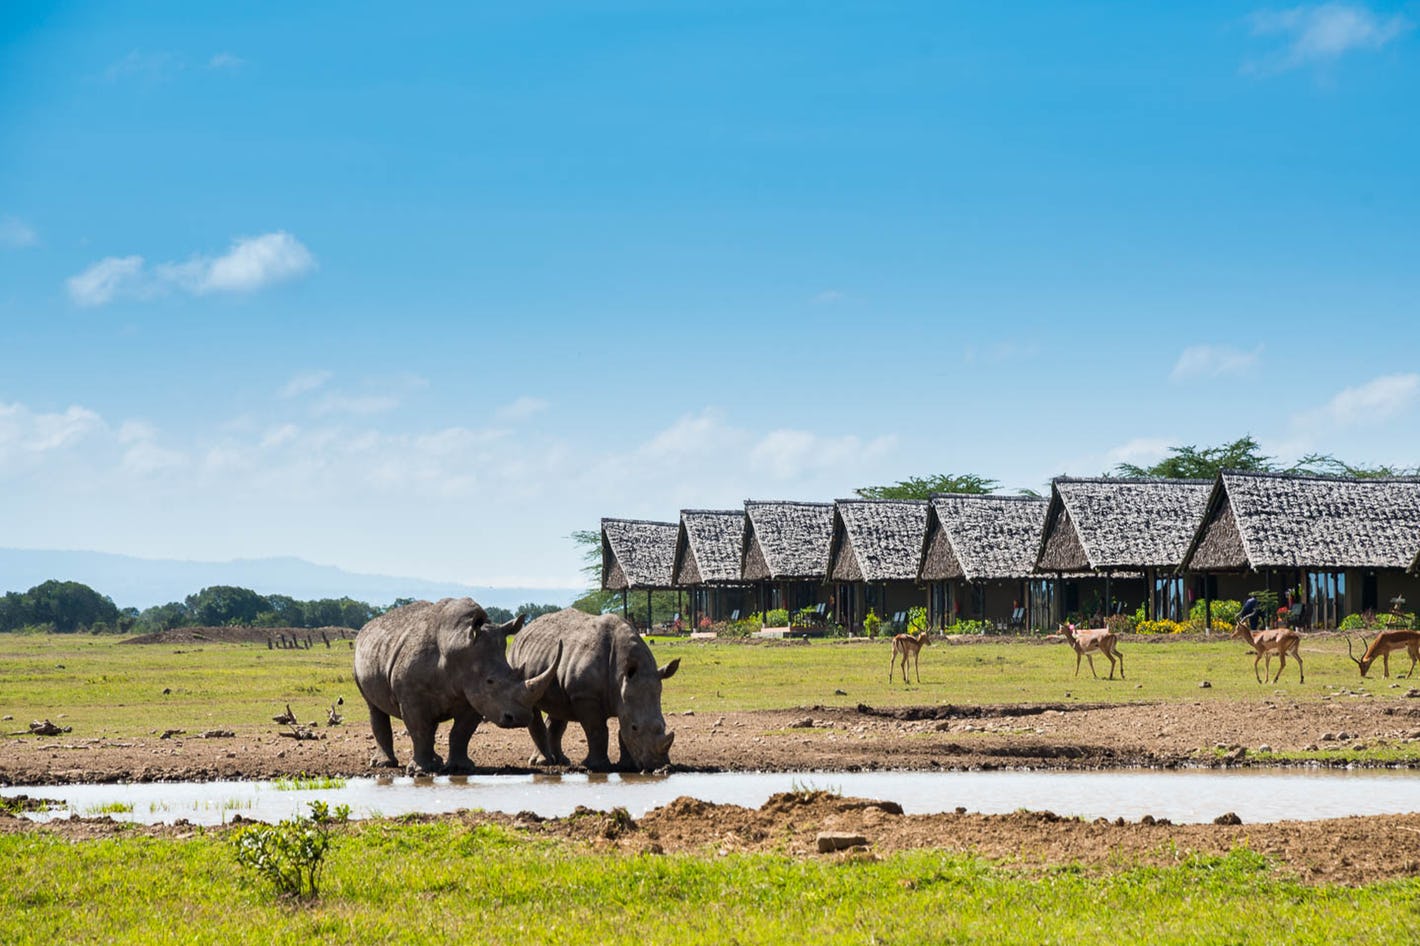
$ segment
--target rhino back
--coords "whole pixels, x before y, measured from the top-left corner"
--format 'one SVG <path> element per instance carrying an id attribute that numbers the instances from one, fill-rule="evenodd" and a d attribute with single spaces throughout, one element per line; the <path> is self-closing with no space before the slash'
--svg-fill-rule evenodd
<path id="1" fill-rule="evenodd" d="M 421 699 L 440 705 L 459 699 L 459 675 L 471 668 L 463 667 L 472 657 L 467 633 L 460 633 L 470 626 L 482 608 L 470 599 L 450 599 L 437 602 L 419 601 L 392 610 L 368 622 L 357 636 L 355 644 L 354 669 L 357 686 L 367 701 L 389 713 L 400 716 L 399 703 L 417 693 Z"/>
<path id="2" fill-rule="evenodd" d="M 618 713 L 617 661 L 624 649 L 640 644 L 649 658 L 649 650 L 630 625 L 614 615 L 593 616 L 574 609 L 565 610 L 540 617 L 518 634 L 509 652 L 509 663 L 527 676 L 543 672 L 553 664 L 559 643 L 563 649 L 554 684 L 539 704 L 539 708 L 553 716 L 569 718 L 573 701 L 599 703 L 608 717 Z"/>

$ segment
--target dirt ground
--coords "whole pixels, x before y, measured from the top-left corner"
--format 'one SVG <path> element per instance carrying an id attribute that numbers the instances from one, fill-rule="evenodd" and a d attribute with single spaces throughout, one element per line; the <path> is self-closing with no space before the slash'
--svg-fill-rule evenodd
<path id="1" fill-rule="evenodd" d="M 1269 752 L 1332 746 L 1372 746 L 1420 741 L 1420 701 L 1388 705 L 1294 703 L 1281 697 L 1242 704 L 1109 706 L 1032 704 L 986 707 L 858 708 L 673 715 L 676 768 L 699 771 L 840 771 L 1029 768 L 1075 769 L 1268 764 Z M 512 825 L 523 831 L 578 839 L 595 846 L 638 852 L 773 851 L 803 856 L 868 857 L 913 846 L 963 851 L 1026 868 L 1073 862 L 1101 869 L 1174 862 L 1192 852 L 1221 853 L 1244 843 L 1307 882 L 1361 883 L 1388 877 L 1420 875 L 1420 814 L 1250 825 L 1179 825 L 1067 820 L 1046 813 L 903 815 L 891 801 L 869 802 L 816 793 L 777 796 L 757 810 L 682 798 L 637 820 L 618 814 L 582 812 L 565 819 L 543 820 L 531 815 L 465 814 L 447 817 Z M 9 737 L 0 742 L 0 784 L 40 786 L 80 781 L 262 779 L 294 774 L 358 776 L 366 773 L 374 741 L 362 719 L 322 728 L 316 741 L 281 738 L 279 729 L 210 736 L 183 733 L 125 740 L 90 740 L 71 737 Z M 475 734 L 472 753 L 484 772 L 523 772 L 532 747 L 526 731 L 486 728 Z M 36 825 L 0 814 L 0 831 L 47 830 L 86 838 L 120 829 L 104 818 Z M 821 830 L 861 834 L 866 850 L 820 856 L 815 841 Z M 577 727 L 569 729 L 566 748 L 575 759 L 584 748 Z M 140 829 L 162 835 L 192 830 L 180 825 Z M 409 740 L 397 730 L 396 749 L 408 759 Z"/>

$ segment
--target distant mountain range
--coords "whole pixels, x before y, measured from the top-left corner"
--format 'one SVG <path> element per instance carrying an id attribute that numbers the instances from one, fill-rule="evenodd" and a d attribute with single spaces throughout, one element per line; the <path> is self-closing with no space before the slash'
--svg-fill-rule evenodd
<path id="1" fill-rule="evenodd" d="M 140 558 L 108 553 L 0 548 L 0 592 L 24 591 L 49 579 L 80 582 L 111 598 L 120 607 L 140 608 L 181 600 L 209 585 L 230 585 L 252 589 L 264 595 L 281 594 L 300 600 L 346 597 L 376 605 L 387 605 L 398 598 L 472 597 L 483 605 L 512 609 L 523 603 L 569 604 L 583 593 L 583 589 L 559 588 L 485 587 L 393 576 L 360 574 L 291 557 L 241 559 L 225 562 L 205 562 Z"/>

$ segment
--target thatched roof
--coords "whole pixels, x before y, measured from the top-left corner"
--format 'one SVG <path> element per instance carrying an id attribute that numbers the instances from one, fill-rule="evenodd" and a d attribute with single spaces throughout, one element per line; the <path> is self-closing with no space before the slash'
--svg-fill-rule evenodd
<path id="1" fill-rule="evenodd" d="M 1052 481 L 1052 493 L 1036 560 L 1036 572 L 1118 571 L 1178 567 L 1201 521 L 1211 487 L 1209 481 L 1150 478 L 1059 478 Z"/>
<path id="2" fill-rule="evenodd" d="M 606 590 L 667 589 L 672 587 L 672 572 L 678 527 L 674 523 L 602 518 L 601 523 L 602 549 L 602 587 Z"/>
<path id="3" fill-rule="evenodd" d="M 1195 571 L 1227 571 L 1291 568 L 1334 570 L 1350 568 L 1411 568 L 1420 552 L 1420 479 L 1411 477 L 1351 478 L 1224 471 L 1211 491 L 1204 519 L 1188 549 L 1184 567 Z"/>
<path id="4" fill-rule="evenodd" d="M 1029 578 L 1033 573 L 1049 502 L 1038 497 L 971 494 L 935 494 L 930 499 L 918 578 L 925 580 L 941 580 L 961 578 L 971 581 Z"/>
<path id="5" fill-rule="evenodd" d="M 683 510 L 680 515 L 672 579 L 677 586 L 687 586 L 741 583 L 742 554 L 745 525 L 745 512 L 738 510 Z"/>
<path id="6" fill-rule="evenodd" d="M 832 537 L 829 558 L 829 576 L 832 580 L 873 582 L 917 580 L 926 528 L 928 503 L 922 500 L 877 500 L 845 499 L 835 501 Z"/>
<path id="7" fill-rule="evenodd" d="M 747 580 L 823 580 L 826 574 L 830 541 L 833 525 L 833 505 L 828 503 L 777 501 L 745 501 L 742 577 Z"/>

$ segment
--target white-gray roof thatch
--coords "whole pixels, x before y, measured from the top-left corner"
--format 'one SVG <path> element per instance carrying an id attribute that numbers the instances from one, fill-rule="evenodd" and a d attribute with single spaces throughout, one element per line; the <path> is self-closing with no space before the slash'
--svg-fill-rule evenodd
<path id="1" fill-rule="evenodd" d="M 849 582 L 917 581 L 927 518 L 928 502 L 920 500 L 875 500 L 845 499 L 835 501 L 829 572 L 830 579 Z"/>
<path id="2" fill-rule="evenodd" d="M 1204 520 L 1190 545 L 1183 566 L 1193 571 L 1227 571 L 1291 568 L 1323 570 L 1354 568 L 1410 569 L 1420 551 L 1420 479 L 1409 477 L 1361 478 L 1252 473 L 1225 471 L 1220 475 L 1210 495 Z"/>
<path id="3" fill-rule="evenodd" d="M 1052 493 L 1036 560 L 1036 572 L 1113 572 L 1151 568 L 1174 568 L 1180 564 L 1203 517 L 1211 486 L 1210 481 L 1149 478 L 1059 478 L 1052 481 Z"/>
<path id="4" fill-rule="evenodd" d="M 776 501 L 746 501 L 743 552 L 742 577 L 746 580 L 823 580 L 826 574 L 834 514 L 832 503 Z"/>
<path id="5" fill-rule="evenodd" d="M 672 523 L 602 518 L 601 523 L 602 549 L 602 588 L 608 590 L 667 589 L 672 588 L 672 574 L 678 526 Z"/>
<path id="6" fill-rule="evenodd" d="M 1020 579 L 1032 577 L 1049 503 L 1042 497 L 981 494 L 935 494 L 929 501 L 926 528 L 918 577 L 923 580 L 944 580 L 960 578 L 970 581 Z"/>
<path id="7" fill-rule="evenodd" d="M 678 586 L 691 586 L 742 583 L 741 575 L 745 512 L 738 510 L 685 510 L 681 512 L 675 551 L 673 581 Z"/>

